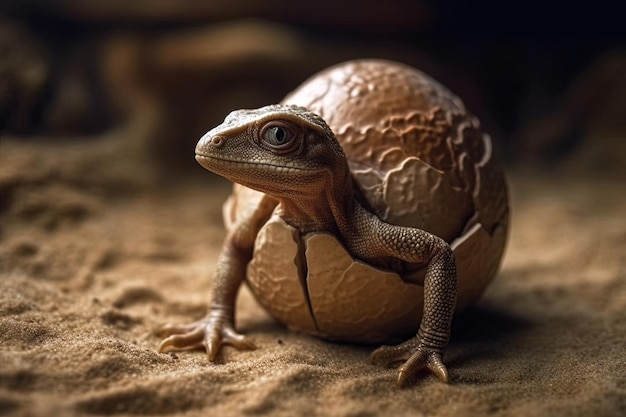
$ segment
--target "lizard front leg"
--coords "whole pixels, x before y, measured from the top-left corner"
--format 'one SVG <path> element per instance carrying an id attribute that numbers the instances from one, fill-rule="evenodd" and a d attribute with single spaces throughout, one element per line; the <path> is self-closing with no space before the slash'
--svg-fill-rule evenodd
<path id="1" fill-rule="evenodd" d="M 371 356 L 372 363 L 389 365 L 398 362 L 405 361 L 400 370 L 397 382 L 402 386 L 415 374 L 424 369 L 428 369 L 444 382 L 448 382 L 448 371 L 441 358 L 448 344 L 450 333 L 450 327 L 455 308 L 457 287 L 456 263 L 452 249 L 445 241 L 427 232 L 418 229 L 396 226 L 376 221 L 377 239 L 373 246 L 378 253 L 416 263 L 428 263 L 424 281 L 424 304 L 422 320 L 416 336 L 397 346 L 383 346 L 373 352 Z"/>
<path id="2" fill-rule="evenodd" d="M 239 349 L 255 349 L 254 344 L 247 338 L 236 331 L 234 325 L 234 310 L 237 293 L 245 276 L 246 267 L 251 255 L 251 249 L 242 247 L 237 244 L 237 233 L 231 233 L 227 238 L 222 248 L 218 261 L 217 277 L 213 293 L 210 311 L 206 317 L 196 322 L 184 325 L 170 324 L 163 325 L 157 332 L 158 336 L 167 337 L 159 344 L 158 352 L 180 351 L 201 348 L 205 349 L 210 361 L 214 361 L 222 345 L 229 345 Z"/>

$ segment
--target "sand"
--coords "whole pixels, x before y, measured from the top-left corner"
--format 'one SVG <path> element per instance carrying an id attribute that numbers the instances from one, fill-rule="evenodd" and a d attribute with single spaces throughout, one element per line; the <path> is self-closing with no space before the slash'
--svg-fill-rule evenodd
<path id="1" fill-rule="evenodd" d="M 259 348 L 253 352 L 225 348 L 214 365 L 199 351 L 159 355 L 154 330 L 162 323 L 200 319 L 206 311 L 216 259 L 224 235 L 220 208 L 229 191 L 229 184 L 199 169 L 191 173 L 168 172 L 165 166 L 140 169 L 149 162 L 120 153 L 118 160 L 97 161 L 98 143 L 78 147 L 61 143 L 20 143 L 0 139 L 0 416 L 165 415 L 169 416 L 304 415 L 343 416 L 621 416 L 626 414 L 626 201 L 623 178 L 567 172 L 510 171 L 513 224 L 503 270 L 478 304 L 455 317 L 452 340 L 445 357 L 452 378 L 448 385 L 425 373 L 403 390 L 395 386 L 396 370 L 372 366 L 367 359 L 373 347 L 331 343 L 289 331 L 272 320 L 243 289 L 236 311 L 239 329 L 252 337 Z"/>

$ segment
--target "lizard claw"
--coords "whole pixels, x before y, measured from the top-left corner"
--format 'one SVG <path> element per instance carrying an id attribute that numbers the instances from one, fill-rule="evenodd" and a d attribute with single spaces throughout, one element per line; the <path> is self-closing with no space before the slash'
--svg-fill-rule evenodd
<path id="1" fill-rule="evenodd" d="M 228 345 L 240 350 L 252 350 L 256 349 L 254 343 L 245 336 L 235 331 L 232 326 L 223 326 L 220 328 L 211 327 L 207 333 L 206 333 L 203 344 L 206 350 L 208 357 L 211 362 L 214 362 L 217 355 L 223 345 Z"/>
<path id="2" fill-rule="evenodd" d="M 253 342 L 243 335 L 236 332 L 231 322 L 225 318 L 221 312 L 213 312 L 207 317 L 199 321 L 185 325 L 177 325 L 167 324 L 160 327 L 157 331 L 157 335 L 165 337 L 158 347 L 158 352 L 165 353 L 175 351 L 182 351 L 202 348 L 206 351 L 209 361 L 214 362 L 220 350 L 223 345 L 229 345 L 241 350 L 252 350 L 256 348 Z"/>
<path id="3" fill-rule="evenodd" d="M 449 379 L 448 371 L 442 360 L 442 352 L 437 349 L 430 348 L 420 343 L 418 338 L 416 337 L 396 346 L 383 346 L 377 349 L 372 353 L 371 358 L 372 363 L 378 365 L 384 365 L 388 366 L 398 362 L 404 362 L 399 371 L 397 382 L 398 386 L 405 386 L 410 379 L 421 370 L 426 369 L 433 373 L 443 382 L 447 383 Z"/>
<path id="4" fill-rule="evenodd" d="M 158 336 L 166 337 L 160 344 L 158 348 L 158 352 L 165 353 L 175 351 L 189 350 L 202 347 L 203 335 L 203 329 L 199 326 L 194 328 L 193 324 L 182 326 L 168 324 L 160 327 L 157 331 Z"/>
<path id="5" fill-rule="evenodd" d="M 429 352 L 425 350 L 417 350 L 401 367 L 398 376 L 397 382 L 399 386 L 404 386 L 413 375 L 423 369 L 427 369 L 438 377 L 443 382 L 447 383 L 449 378 L 447 368 L 443 363 L 439 352 Z"/>

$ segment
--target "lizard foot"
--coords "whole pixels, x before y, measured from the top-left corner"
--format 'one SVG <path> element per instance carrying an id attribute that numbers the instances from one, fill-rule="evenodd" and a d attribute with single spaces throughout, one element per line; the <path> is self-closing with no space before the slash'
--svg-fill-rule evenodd
<path id="1" fill-rule="evenodd" d="M 448 382 L 448 372 L 446 367 L 442 361 L 442 349 L 436 349 L 425 345 L 420 341 L 419 337 L 413 337 L 405 342 L 395 346 L 382 346 L 374 351 L 371 355 L 370 359 L 373 364 L 388 366 L 400 362 L 404 362 L 399 371 L 397 382 L 398 386 L 405 386 L 408 381 L 416 374 L 422 370 L 426 369 L 433 373 L 443 382 Z"/>
<path id="2" fill-rule="evenodd" d="M 160 327 L 157 331 L 157 335 L 165 338 L 160 344 L 158 348 L 158 352 L 165 353 L 175 351 L 182 351 L 203 348 L 206 352 L 209 360 L 213 363 L 223 345 L 229 345 L 241 350 L 252 350 L 256 348 L 254 344 L 245 336 L 236 332 L 231 320 L 220 310 L 214 310 L 206 318 L 186 325 L 179 325 L 167 324 Z"/>

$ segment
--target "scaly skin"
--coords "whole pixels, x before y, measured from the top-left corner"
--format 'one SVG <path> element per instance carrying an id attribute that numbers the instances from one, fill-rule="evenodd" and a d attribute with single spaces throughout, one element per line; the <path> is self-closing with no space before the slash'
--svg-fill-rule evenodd
<path id="1" fill-rule="evenodd" d="M 238 219 L 227 237 L 218 262 L 218 272 L 209 315 L 201 321 L 183 326 L 165 325 L 160 333 L 167 338 L 160 344 L 159 351 L 183 350 L 204 347 L 212 362 L 223 344 L 242 349 L 253 348 L 253 344 L 234 329 L 234 308 L 237 291 L 245 278 L 246 266 L 251 259 L 255 236 L 273 211 L 302 233 L 322 231 L 334 233 L 354 257 L 374 265 L 380 264 L 386 259 L 393 258 L 425 266 L 423 316 L 417 336 L 395 347 L 383 346 L 372 353 L 372 361 L 378 365 L 404 361 L 399 373 L 398 382 L 401 386 L 422 369 L 428 369 L 443 381 L 448 382 L 448 372 L 441 359 L 449 339 L 451 322 L 455 307 L 457 283 L 455 259 L 451 247 L 441 239 L 425 231 L 386 223 L 363 207 L 356 200 L 347 160 L 332 131 L 321 118 L 302 107 L 274 105 L 254 110 L 242 110 L 231 113 L 221 125 L 208 132 L 196 146 L 196 159 L 205 168 L 242 185 L 266 194 L 263 203 L 246 217 Z"/>

